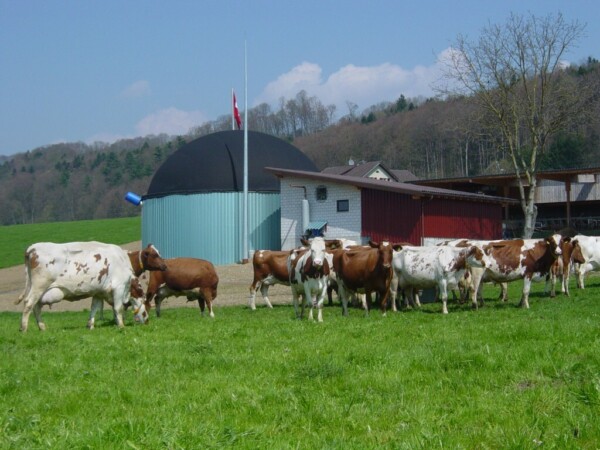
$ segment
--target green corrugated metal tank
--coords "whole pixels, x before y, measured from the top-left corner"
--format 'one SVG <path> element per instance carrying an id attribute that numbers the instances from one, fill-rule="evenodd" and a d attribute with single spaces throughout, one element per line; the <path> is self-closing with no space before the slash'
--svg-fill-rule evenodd
<path id="1" fill-rule="evenodd" d="M 223 131 L 198 138 L 183 146 L 169 157 L 157 171 L 150 184 L 147 194 L 142 197 L 142 240 L 144 246 L 152 242 L 164 257 L 194 257 L 208 260 L 217 265 L 237 263 L 243 259 L 243 131 Z M 263 170 L 265 166 L 310 171 L 316 171 L 315 165 L 298 149 L 285 141 L 263 133 L 248 131 L 248 241 L 250 254 L 257 249 L 280 250 L 280 214 L 279 179 Z"/>

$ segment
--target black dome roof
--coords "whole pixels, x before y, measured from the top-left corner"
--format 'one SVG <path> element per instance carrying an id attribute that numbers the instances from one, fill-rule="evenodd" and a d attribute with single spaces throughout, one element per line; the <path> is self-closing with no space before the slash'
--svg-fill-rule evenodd
<path id="1" fill-rule="evenodd" d="M 187 143 L 169 157 L 156 172 L 144 198 L 159 197 L 172 194 L 184 194 L 208 192 L 243 192 L 244 148 L 244 132 L 240 130 L 218 132 L 204 136 Z M 318 171 L 313 162 L 297 148 L 283 140 L 261 132 L 248 131 L 248 190 L 254 192 L 279 192 L 279 180 L 271 174 L 264 171 L 265 166 L 307 171 Z"/>

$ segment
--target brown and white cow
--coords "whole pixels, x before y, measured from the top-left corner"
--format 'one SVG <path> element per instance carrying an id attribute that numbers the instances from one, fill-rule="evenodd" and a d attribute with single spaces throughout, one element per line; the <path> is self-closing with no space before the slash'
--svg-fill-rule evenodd
<path id="1" fill-rule="evenodd" d="M 118 327 L 123 327 L 122 313 L 123 305 L 129 301 L 132 279 L 135 275 L 127 252 L 115 245 L 93 242 L 75 242 L 59 244 L 53 243 L 37 243 L 30 246 L 25 253 L 26 287 L 17 302 L 25 301 L 21 322 L 21 331 L 27 331 L 30 314 L 33 310 L 40 331 L 46 328 L 41 316 L 42 305 L 49 305 L 64 300 L 75 301 L 89 297 L 93 299 L 88 326 L 91 330 L 94 326 L 94 314 L 106 298 L 113 306 Z M 148 318 L 144 305 L 134 298 L 136 320 L 145 323 Z M 157 263 L 163 263 L 159 256 Z"/>
<path id="2" fill-rule="evenodd" d="M 152 271 L 161 271 L 166 269 L 164 262 L 158 251 L 154 245 L 148 244 L 146 248 L 136 251 L 128 251 L 127 254 L 136 278 L 140 290 L 142 288 L 138 278 L 147 270 Z M 92 301 L 91 310 L 93 312 L 99 311 L 101 321 L 103 318 L 103 303 L 95 304 L 93 299 Z M 143 293 L 140 297 L 136 295 L 136 289 L 132 282 L 131 297 L 139 298 L 144 296 Z M 123 308 L 127 309 L 130 303 L 125 303 Z"/>
<path id="3" fill-rule="evenodd" d="M 523 279 L 523 289 L 520 307 L 529 308 L 528 300 L 533 278 L 542 278 L 547 275 L 556 259 L 562 254 L 561 245 L 562 236 L 557 233 L 544 239 L 538 240 L 529 239 L 527 240 L 519 239 L 495 241 L 482 247 L 489 260 L 489 266 L 486 267 L 485 276 L 498 283 L 507 282 Z M 476 293 L 482 278 L 473 276 L 473 285 Z M 477 300 L 475 296 L 473 300 L 475 308 Z"/>
<path id="4" fill-rule="evenodd" d="M 573 264 L 575 270 L 577 285 L 580 289 L 585 289 L 585 274 L 594 271 L 600 271 L 600 237 L 592 236 L 588 236 L 579 234 L 572 237 L 572 253 L 570 258 L 563 260 L 567 264 Z M 563 286 L 566 286 L 568 296 L 568 289 L 570 269 L 570 265 L 565 268 L 563 274 Z"/>
<path id="5" fill-rule="evenodd" d="M 431 288 L 437 288 L 442 304 L 442 311 L 444 315 L 448 313 L 447 304 L 448 290 L 457 288 L 464 279 L 469 267 L 486 267 L 486 257 L 481 249 L 475 246 L 463 248 L 446 245 L 438 246 L 394 246 L 398 251 L 394 252 L 392 265 L 398 280 L 398 288 L 405 290 L 410 300 L 415 290 Z M 476 295 L 472 291 L 472 296 Z M 397 295 L 394 293 L 393 298 Z"/>
<path id="6" fill-rule="evenodd" d="M 332 256 L 326 252 L 326 245 L 325 240 L 321 237 L 315 237 L 309 242 L 303 240 L 302 242 L 307 248 L 296 249 L 289 252 L 288 266 L 288 270 L 291 275 L 290 279 L 295 312 L 297 318 L 302 318 L 304 310 L 305 304 L 310 301 L 309 319 L 313 321 L 313 309 L 317 307 L 318 313 L 318 322 L 323 322 L 322 311 L 331 272 Z M 298 307 L 299 297 L 304 297 L 302 304 L 302 311 L 299 315 Z"/>
<path id="7" fill-rule="evenodd" d="M 337 280 L 340 297 L 342 298 L 343 314 L 348 315 L 347 306 L 349 295 L 353 293 L 366 293 L 365 307 L 368 314 L 368 307 L 371 303 L 371 295 L 374 291 L 380 297 L 382 314 L 386 314 L 386 305 L 393 273 L 392 269 L 393 245 L 386 241 L 380 243 L 369 241 L 370 249 L 356 248 L 345 249 L 341 248 L 333 251 L 333 263 L 335 275 Z"/>
<path id="8" fill-rule="evenodd" d="M 204 315 L 205 307 L 209 308 L 209 316 L 214 318 L 212 304 L 217 295 L 217 291 L 219 279 L 213 264 L 206 260 L 194 258 L 180 258 L 165 259 L 166 270 L 150 272 L 145 305 L 148 312 L 151 307 L 151 300 L 155 301 L 157 318 L 161 315 L 161 302 L 166 298 L 172 296 L 186 296 L 188 301 L 197 300 L 202 314 Z"/>
<path id="9" fill-rule="evenodd" d="M 269 287 L 276 284 L 280 284 L 290 286 L 290 275 L 288 269 L 287 263 L 290 252 L 286 251 L 258 250 L 254 253 L 252 262 L 254 278 L 252 283 L 249 288 L 250 292 L 249 302 L 249 306 L 252 310 L 256 309 L 255 301 L 256 293 L 260 289 L 262 297 L 268 307 L 273 308 L 268 296 Z"/>

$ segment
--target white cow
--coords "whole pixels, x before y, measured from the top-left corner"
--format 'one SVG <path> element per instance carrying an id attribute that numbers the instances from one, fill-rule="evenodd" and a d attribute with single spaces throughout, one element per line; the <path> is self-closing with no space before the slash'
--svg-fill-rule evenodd
<path id="1" fill-rule="evenodd" d="M 290 252 L 288 263 L 294 307 L 297 319 L 302 317 L 305 305 L 310 299 L 310 304 L 309 319 L 313 321 L 313 309 L 318 308 L 318 322 L 323 322 L 322 313 L 323 305 L 329 280 L 332 270 L 332 255 L 326 252 L 326 244 L 323 238 L 319 237 L 314 237 L 310 243 L 303 242 L 304 245 L 308 245 L 308 249 L 297 249 Z M 305 299 L 302 303 L 302 313 L 298 315 L 298 298 L 303 295 Z"/>
<path id="2" fill-rule="evenodd" d="M 463 248 L 442 245 L 444 246 L 402 246 L 400 250 L 394 253 L 392 266 L 398 278 L 398 287 L 406 291 L 410 300 L 415 289 L 424 289 L 437 287 L 443 305 L 442 310 L 444 314 L 448 313 L 447 307 L 448 289 L 456 289 L 463 278 L 468 267 L 485 267 L 487 258 L 481 250 L 475 246 Z"/>
<path id="3" fill-rule="evenodd" d="M 592 236 L 587 236 L 579 234 L 574 236 L 571 240 L 572 244 L 572 258 L 574 263 L 577 282 L 577 286 L 583 290 L 585 286 L 584 280 L 586 273 L 594 271 L 600 271 L 600 237 Z M 568 287 L 569 279 L 569 270 L 565 269 L 564 276 L 566 278 L 562 284 Z"/>
<path id="4" fill-rule="evenodd" d="M 94 315 L 102 305 L 102 301 L 106 300 L 113 306 L 118 327 L 123 327 L 122 310 L 125 303 L 129 302 L 132 279 L 135 275 L 127 252 L 116 245 L 94 242 L 73 242 L 64 244 L 48 243 L 37 243 L 30 246 L 25 253 L 26 287 L 16 303 L 25 302 L 21 322 L 21 331 L 27 331 L 30 313 L 33 310 L 39 329 L 44 331 L 46 327 L 41 318 L 41 309 L 43 305 L 49 305 L 64 300 L 75 301 L 89 297 L 93 298 L 88 326 L 91 330 L 94 326 Z M 136 321 L 145 323 L 148 317 L 143 302 L 132 296 Z"/>

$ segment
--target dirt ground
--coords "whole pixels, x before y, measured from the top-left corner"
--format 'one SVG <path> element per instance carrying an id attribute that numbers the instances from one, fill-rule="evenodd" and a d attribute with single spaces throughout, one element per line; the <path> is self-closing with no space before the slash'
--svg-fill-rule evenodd
<path id="1" fill-rule="evenodd" d="M 253 280 L 252 264 L 235 264 L 215 267 L 219 278 L 218 294 L 214 304 L 215 309 L 224 306 L 248 304 L 249 293 L 248 289 Z M 25 283 L 25 272 L 24 265 L 0 270 L 0 311 L 9 311 L 22 312 L 23 303 L 16 305 L 14 304 L 24 289 Z M 85 299 L 78 301 L 63 301 L 52 306 L 50 310 L 44 307 L 44 313 L 52 311 L 72 311 L 89 310 L 92 301 Z M 271 287 L 269 291 L 269 298 L 272 304 L 291 304 L 291 296 L 289 287 L 276 285 Z M 171 297 L 162 302 L 162 308 L 183 307 L 191 307 L 198 308 L 197 301 L 187 302 L 185 297 Z M 121 246 L 128 250 L 137 250 L 142 248 L 139 241 Z M 257 307 L 265 305 L 259 292 L 256 299 Z M 147 283 L 147 272 L 141 278 L 144 289 Z"/>

